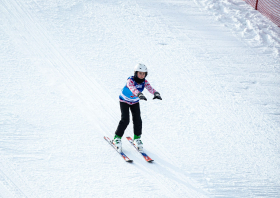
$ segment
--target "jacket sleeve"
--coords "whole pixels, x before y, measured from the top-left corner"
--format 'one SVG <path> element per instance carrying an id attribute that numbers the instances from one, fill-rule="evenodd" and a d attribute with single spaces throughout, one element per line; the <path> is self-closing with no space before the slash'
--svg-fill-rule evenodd
<path id="1" fill-rule="evenodd" d="M 132 79 L 128 79 L 127 82 L 127 86 L 134 95 L 135 95 L 136 97 L 139 92 L 137 88 L 136 88 Z"/>
<path id="2" fill-rule="evenodd" d="M 150 84 L 146 79 L 145 82 L 145 88 L 152 94 L 154 94 L 156 91 Z"/>

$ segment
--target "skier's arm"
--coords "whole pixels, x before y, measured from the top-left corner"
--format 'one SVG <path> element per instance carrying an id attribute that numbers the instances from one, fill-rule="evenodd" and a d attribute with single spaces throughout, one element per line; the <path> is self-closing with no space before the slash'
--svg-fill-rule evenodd
<path id="1" fill-rule="evenodd" d="M 136 96 L 140 93 L 137 88 L 136 88 L 132 79 L 128 79 L 127 82 L 127 86 L 134 95 Z"/>
<path id="2" fill-rule="evenodd" d="M 146 79 L 145 81 L 145 88 L 152 94 L 154 94 L 154 98 L 152 99 L 157 99 L 162 100 L 161 96 L 160 96 L 159 92 L 158 92 L 154 89 L 152 87 L 148 81 Z"/>
<path id="3" fill-rule="evenodd" d="M 153 93 L 157 92 L 150 84 L 146 79 L 145 81 L 145 87 L 151 94 L 155 94 Z"/>

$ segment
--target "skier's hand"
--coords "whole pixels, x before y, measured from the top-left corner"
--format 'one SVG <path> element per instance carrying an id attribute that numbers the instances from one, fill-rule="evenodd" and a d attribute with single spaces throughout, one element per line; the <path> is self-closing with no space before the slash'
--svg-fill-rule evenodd
<path id="1" fill-rule="evenodd" d="M 144 93 L 139 92 L 137 95 L 141 101 L 142 100 L 143 100 L 147 101 L 146 97 L 142 94 Z"/>
<path id="2" fill-rule="evenodd" d="M 161 96 L 160 96 L 159 92 L 155 92 L 154 94 L 154 98 L 152 99 L 157 99 L 162 100 Z"/>

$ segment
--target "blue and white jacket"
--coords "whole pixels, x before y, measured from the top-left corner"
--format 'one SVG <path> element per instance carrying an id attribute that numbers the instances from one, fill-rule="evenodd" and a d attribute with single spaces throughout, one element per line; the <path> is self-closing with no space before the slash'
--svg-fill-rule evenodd
<path id="1" fill-rule="evenodd" d="M 139 102 L 139 97 L 137 97 L 138 93 L 143 91 L 145 87 L 151 94 L 153 94 L 157 91 L 154 89 L 153 89 L 149 82 L 145 79 L 145 80 L 143 83 L 139 84 L 134 80 L 134 76 L 132 76 L 127 79 L 127 82 L 122 91 L 119 97 L 120 101 L 132 105 Z"/>

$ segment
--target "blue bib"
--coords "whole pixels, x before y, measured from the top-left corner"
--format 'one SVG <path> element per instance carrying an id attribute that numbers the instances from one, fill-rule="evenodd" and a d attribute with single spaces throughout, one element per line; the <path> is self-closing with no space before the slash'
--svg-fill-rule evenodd
<path id="1" fill-rule="evenodd" d="M 135 103 L 139 102 L 139 98 L 133 94 L 127 86 L 128 85 L 125 85 L 119 97 L 120 99 L 131 103 Z M 136 82 L 135 81 L 133 76 L 132 76 L 127 79 L 132 79 L 133 82 L 135 87 L 136 87 L 139 92 L 142 92 L 144 90 L 145 86 L 145 80 L 143 83 L 139 84 Z"/>

